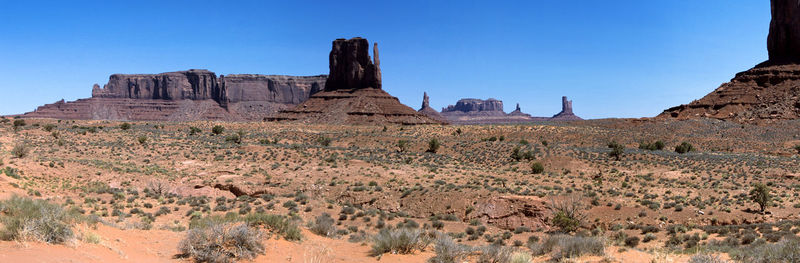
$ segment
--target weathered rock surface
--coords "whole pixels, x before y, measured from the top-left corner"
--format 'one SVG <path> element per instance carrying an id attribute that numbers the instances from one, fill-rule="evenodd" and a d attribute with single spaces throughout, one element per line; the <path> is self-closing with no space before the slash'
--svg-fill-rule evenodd
<path id="1" fill-rule="evenodd" d="M 442 115 L 463 115 L 468 114 L 472 115 L 493 116 L 501 116 L 506 115 L 503 109 L 503 105 L 502 101 L 491 98 L 487 100 L 475 99 L 469 98 L 460 100 L 454 105 L 450 105 L 442 109 Z"/>
<path id="2" fill-rule="evenodd" d="M 325 91 L 314 94 L 306 101 L 290 109 L 283 110 L 265 119 L 273 121 L 292 121 L 304 123 L 343 124 L 384 124 L 388 123 L 409 125 L 414 124 L 442 124 L 442 122 L 426 116 L 401 103 L 397 98 L 390 95 L 381 89 L 381 76 L 379 64 L 377 44 L 373 50 L 375 58 L 372 62 L 368 53 L 368 40 L 361 38 L 354 38 L 349 40 L 339 39 L 333 41 L 329 62 L 330 74 L 325 87 Z"/>
<path id="3" fill-rule="evenodd" d="M 800 119 L 800 65 L 787 64 L 778 66 L 758 67 L 739 73 L 729 82 L 722 85 L 714 91 L 699 100 L 665 110 L 656 118 L 673 118 L 680 119 L 699 118 L 703 117 L 729 120 L 742 123 L 755 123 L 768 122 L 772 120 Z"/>
<path id="4" fill-rule="evenodd" d="M 474 211 L 468 215 L 467 221 L 473 219 L 477 219 L 481 221 L 485 224 L 490 224 L 502 229 L 511 230 L 523 226 L 533 229 L 541 228 L 548 229 L 547 220 L 550 214 L 550 212 L 545 201 L 540 198 L 533 196 L 495 196 L 478 202 L 474 207 Z"/>
<path id="5" fill-rule="evenodd" d="M 109 77 L 109 82 L 102 88 L 95 83 L 92 90 L 92 98 L 68 102 L 61 101 L 39 107 L 35 111 L 24 114 L 25 118 L 90 119 L 185 121 L 206 119 L 217 120 L 259 120 L 279 110 L 288 108 L 306 100 L 312 94 L 323 90 L 326 79 L 325 75 L 303 77 L 272 75 L 231 75 L 217 77 L 216 73 L 206 70 L 190 70 L 157 74 L 114 74 Z"/>
<path id="6" fill-rule="evenodd" d="M 357 37 L 348 40 L 344 39 L 337 39 L 333 41 L 332 48 L 329 57 L 329 67 L 330 73 L 325 86 L 327 91 L 332 91 L 340 89 L 362 89 L 367 88 L 382 89 L 381 78 L 380 63 L 378 53 L 377 42 L 373 48 L 374 61 L 371 60 L 369 54 L 369 44 L 367 40 L 363 38 Z"/>
<path id="7" fill-rule="evenodd" d="M 551 118 L 550 120 L 553 121 L 566 121 L 577 120 L 581 120 L 583 119 L 577 116 L 573 113 L 572 105 L 572 101 L 567 100 L 567 96 L 563 96 L 562 99 L 562 110 Z"/>
<path id="8" fill-rule="evenodd" d="M 768 40 L 769 60 L 758 65 L 754 68 L 737 74 L 731 81 L 722 85 L 699 100 L 686 104 L 667 109 L 655 118 L 666 119 L 713 118 L 738 122 L 756 124 L 781 120 L 800 118 L 800 59 L 800 2 L 796 0 L 772 0 L 772 18 Z"/>
<path id="9" fill-rule="evenodd" d="M 771 9 L 772 17 L 768 39 L 768 46 L 769 60 L 770 64 L 800 63 L 800 2 L 796 0 L 771 0 Z"/>
<path id="10" fill-rule="evenodd" d="M 418 112 L 438 121 L 447 122 L 446 118 L 445 118 L 437 111 L 431 107 L 429 103 L 429 99 L 430 99 L 426 92 L 424 92 L 423 97 L 423 101 L 421 107 L 418 111 Z"/>

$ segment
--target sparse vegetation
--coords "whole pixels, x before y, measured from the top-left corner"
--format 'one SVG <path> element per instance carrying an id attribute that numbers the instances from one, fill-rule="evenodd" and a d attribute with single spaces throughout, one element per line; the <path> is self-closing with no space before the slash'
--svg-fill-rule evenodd
<path id="1" fill-rule="evenodd" d="M 378 234 L 373 237 L 372 244 L 372 248 L 370 252 L 371 256 L 379 256 L 385 253 L 408 254 L 418 250 L 421 250 L 428 246 L 431 242 L 431 238 L 428 234 L 416 229 L 402 228 L 396 229 L 382 229 Z"/>
<path id="2" fill-rule="evenodd" d="M 752 201 L 758 204 L 760 209 L 760 213 L 764 213 L 769 205 L 771 198 L 770 190 L 769 187 L 762 183 L 758 183 L 754 185 L 749 194 Z"/>
<path id="3" fill-rule="evenodd" d="M 11 153 L 14 157 L 19 158 L 23 158 L 27 156 L 30 150 L 26 141 L 18 141 L 14 146 L 11 151 Z"/>
<path id="4" fill-rule="evenodd" d="M 220 125 L 216 125 L 212 127 L 212 134 L 215 135 L 219 135 L 223 133 L 225 129 L 223 126 Z"/>
<path id="5" fill-rule="evenodd" d="M 428 148 L 426 151 L 426 152 L 433 153 L 437 153 L 437 152 L 441 145 L 438 139 L 434 138 L 432 138 L 428 143 Z"/>
<path id="6" fill-rule="evenodd" d="M 255 258 L 258 254 L 264 254 L 265 250 L 262 240 L 262 233 L 257 229 L 251 227 L 244 223 L 212 223 L 212 224 L 189 230 L 184 238 L 179 245 L 179 250 L 182 256 L 191 258 L 198 262 L 229 262 L 243 259 L 247 260 Z"/>
<path id="7" fill-rule="evenodd" d="M 695 151 L 693 145 L 687 142 L 682 142 L 680 145 L 676 146 L 675 151 L 677 153 L 682 154 L 690 152 Z"/>
<path id="8" fill-rule="evenodd" d="M 624 146 L 620 144 L 615 141 L 613 141 L 608 144 L 608 148 L 612 149 L 611 150 L 608 154 L 609 156 L 614 158 L 618 161 L 620 160 L 624 152 Z"/>
<path id="9" fill-rule="evenodd" d="M 0 237 L 5 240 L 32 241 L 36 241 L 57 244 L 66 242 L 76 237 L 72 225 L 79 220 L 78 216 L 65 210 L 59 205 L 49 203 L 43 200 L 35 200 L 24 197 L 14 196 L 7 200 L 0 201 L 0 223 L 1 221 L 4 229 L 0 233 Z"/>

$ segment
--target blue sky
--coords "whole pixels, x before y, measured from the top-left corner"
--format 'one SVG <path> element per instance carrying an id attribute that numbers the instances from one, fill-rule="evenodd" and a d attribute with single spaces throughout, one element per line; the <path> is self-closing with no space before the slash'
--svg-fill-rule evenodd
<path id="1" fill-rule="evenodd" d="M 90 97 L 92 83 L 104 84 L 113 73 L 156 73 L 197 68 L 209 69 L 219 74 L 244 73 L 301 75 L 327 74 L 328 53 L 333 39 L 360 36 L 379 43 L 384 89 L 411 107 L 419 108 L 424 90 L 431 96 L 431 104 L 437 110 L 462 98 L 496 98 L 504 101 L 507 113 L 519 102 L 524 112 L 539 116 L 551 116 L 560 110 L 560 97 L 565 94 L 573 100 L 576 114 L 585 118 L 636 117 L 654 116 L 667 108 L 700 98 L 734 76 L 767 59 L 766 41 L 770 16 L 770 1 L 723 0 L 508 1 L 13 1 L 0 0 L 0 114 L 16 114 L 34 110 L 37 106 L 62 99 L 71 100 Z"/>

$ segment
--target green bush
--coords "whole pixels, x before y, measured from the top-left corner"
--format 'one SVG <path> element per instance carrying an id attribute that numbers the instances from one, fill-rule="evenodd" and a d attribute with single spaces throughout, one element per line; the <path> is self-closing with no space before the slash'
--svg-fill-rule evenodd
<path id="1" fill-rule="evenodd" d="M 658 141 L 651 143 L 646 143 L 642 142 L 639 147 L 640 149 L 653 151 L 658 150 L 662 150 L 665 148 L 665 144 L 663 141 L 659 140 Z"/>
<path id="2" fill-rule="evenodd" d="M 771 197 L 770 191 L 769 187 L 760 183 L 756 183 L 750 191 L 749 195 L 752 201 L 757 203 L 760 208 L 760 212 L 764 212 L 769 205 Z"/>
<path id="3" fill-rule="evenodd" d="M 543 173 L 545 169 L 543 165 L 539 162 L 535 162 L 531 164 L 531 169 L 533 174 L 539 174 Z"/>
<path id="4" fill-rule="evenodd" d="M 687 153 L 695 150 L 695 149 L 690 143 L 686 142 L 682 142 L 681 144 L 675 147 L 675 152 L 681 154 Z"/>
<path id="5" fill-rule="evenodd" d="M 325 136 L 318 138 L 317 141 L 321 146 L 325 146 L 326 147 L 330 146 L 332 139 L 327 137 L 323 137 Z"/>
<path id="6" fill-rule="evenodd" d="M 430 140 L 428 144 L 428 149 L 425 151 L 431 153 L 436 153 L 440 147 L 441 145 L 438 139 L 434 138 Z"/>
<path id="7" fill-rule="evenodd" d="M 120 123 L 119 128 L 122 130 L 129 130 L 131 128 L 131 124 L 126 122 L 121 124 Z"/>
<path id="8" fill-rule="evenodd" d="M 408 150 L 409 145 L 409 141 L 405 140 L 399 140 L 397 143 L 397 145 L 399 152 L 404 152 Z"/>
<path id="9" fill-rule="evenodd" d="M 612 149 L 611 150 L 608 154 L 609 154 L 609 156 L 614 158 L 619 161 L 621 159 L 622 155 L 624 152 L 624 146 L 620 144 L 615 141 L 613 141 L 608 144 L 608 148 Z"/>
<path id="10" fill-rule="evenodd" d="M 196 127 L 190 127 L 189 130 L 189 135 L 194 135 L 198 134 L 202 132 L 202 130 Z"/>
<path id="11" fill-rule="evenodd" d="M 796 151 L 797 151 L 798 154 L 800 154 L 800 144 L 796 145 L 792 148 Z"/>
<path id="12" fill-rule="evenodd" d="M 26 124 L 25 120 L 19 119 L 13 121 L 13 128 L 15 132 L 21 127 L 26 126 Z"/>
<path id="13" fill-rule="evenodd" d="M 47 124 L 42 127 L 44 131 L 50 132 L 57 127 L 55 126 L 57 125 L 51 124 Z"/>
<path id="14" fill-rule="evenodd" d="M 212 127 L 212 134 L 217 135 L 221 134 L 223 133 L 225 129 L 224 127 L 219 125 L 216 125 Z"/>
<path id="15" fill-rule="evenodd" d="M 435 256 L 428 260 L 429 263 L 459 263 L 463 262 L 473 249 L 468 246 L 456 243 L 451 237 L 445 234 L 439 234 L 437 238 L 434 243 L 434 248 Z"/>
<path id="16" fill-rule="evenodd" d="M 248 260 L 253 259 L 260 254 L 264 254 L 265 250 L 262 240 L 262 233 L 257 229 L 251 227 L 244 223 L 217 223 L 190 230 L 179 244 L 179 249 L 181 256 L 191 258 L 198 262 L 229 262 L 243 259 Z"/>
<path id="17" fill-rule="evenodd" d="M 76 237 L 71 226 L 81 219 L 77 214 L 66 211 L 59 205 L 49 203 L 43 200 L 35 200 L 25 197 L 12 196 L 14 197 L 0 202 L 0 221 L 4 227 L 0 233 L 0 237 L 5 240 L 32 241 L 37 241 L 56 244 L 63 243 Z"/>
<path id="18" fill-rule="evenodd" d="M 581 210 L 583 210 L 579 196 L 572 195 L 559 199 L 551 198 L 550 206 L 553 216 L 551 223 L 565 233 L 574 232 L 579 228 L 586 217 Z"/>
<path id="19" fill-rule="evenodd" d="M 142 145 L 146 144 L 148 139 L 146 136 L 139 136 L 137 139 L 138 143 Z"/>

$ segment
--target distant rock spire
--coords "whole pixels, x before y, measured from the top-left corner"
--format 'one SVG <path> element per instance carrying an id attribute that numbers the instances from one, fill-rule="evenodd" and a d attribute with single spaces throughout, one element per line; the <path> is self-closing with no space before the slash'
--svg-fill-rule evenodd
<path id="1" fill-rule="evenodd" d="M 515 111 L 520 111 L 521 113 L 521 109 L 519 103 L 518 104 L 517 102 Z"/>
<path id="2" fill-rule="evenodd" d="M 429 97 L 425 91 L 423 94 L 423 100 L 422 104 L 421 109 L 424 108 L 430 107 L 429 102 Z"/>
<path id="3" fill-rule="evenodd" d="M 573 114 L 572 105 L 572 101 L 567 100 L 567 96 L 562 96 L 562 113 L 571 114 Z"/>

